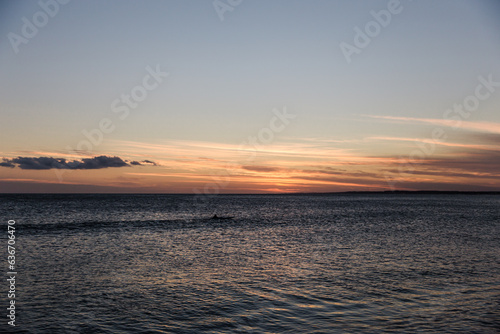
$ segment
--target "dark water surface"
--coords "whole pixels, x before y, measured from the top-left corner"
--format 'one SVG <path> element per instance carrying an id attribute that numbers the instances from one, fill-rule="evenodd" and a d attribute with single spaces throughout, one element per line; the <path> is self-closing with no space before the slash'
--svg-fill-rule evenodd
<path id="1" fill-rule="evenodd" d="M 428 332 L 466 333 L 500 333 L 500 195 L 374 195 L 223 195 L 215 197 L 206 205 L 194 205 L 193 196 L 182 195 L 0 195 L 0 206 L 4 229 L 1 242 L 7 245 L 7 219 L 16 219 L 17 280 L 16 285 L 16 329 L 7 326 L 8 285 L 4 284 L 1 332 L 48 333 L 371 333 L 384 332 L 405 333 Z M 233 220 L 206 220 L 214 214 L 235 216 Z M 4 277 L 7 272 L 7 255 L 5 251 Z"/>

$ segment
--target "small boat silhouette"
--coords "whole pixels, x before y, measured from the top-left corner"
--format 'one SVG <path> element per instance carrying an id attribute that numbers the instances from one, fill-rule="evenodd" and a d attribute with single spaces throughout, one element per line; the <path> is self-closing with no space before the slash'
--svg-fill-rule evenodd
<path id="1" fill-rule="evenodd" d="M 222 216 L 220 217 L 215 214 L 214 215 L 212 218 L 209 219 L 214 220 L 229 220 L 234 218 L 235 217 L 229 216 Z"/>

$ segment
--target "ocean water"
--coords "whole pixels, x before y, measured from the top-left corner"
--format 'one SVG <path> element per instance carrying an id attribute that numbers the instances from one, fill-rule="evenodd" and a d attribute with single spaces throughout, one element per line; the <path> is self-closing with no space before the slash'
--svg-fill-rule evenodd
<path id="1" fill-rule="evenodd" d="M 7 219 L 16 220 L 16 327 L 7 326 L 7 283 L 2 294 L 3 314 L 0 332 L 25 333 L 400 333 L 500 333 L 500 195 L 465 195 L 345 194 L 341 195 L 220 195 L 203 202 L 190 195 L 0 195 L 0 208 L 4 226 L 1 240 L 7 248 Z M 235 217 L 229 220 L 209 220 L 213 214 Z M 7 278 L 7 252 L 3 274 Z"/>

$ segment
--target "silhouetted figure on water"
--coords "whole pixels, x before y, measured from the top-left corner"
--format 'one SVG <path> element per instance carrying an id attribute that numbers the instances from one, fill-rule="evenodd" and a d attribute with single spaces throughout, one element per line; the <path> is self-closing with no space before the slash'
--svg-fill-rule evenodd
<path id="1" fill-rule="evenodd" d="M 229 220 L 235 218 L 231 216 L 220 217 L 215 214 L 214 215 L 212 218 L 209 219 L 218 220 Z"/>

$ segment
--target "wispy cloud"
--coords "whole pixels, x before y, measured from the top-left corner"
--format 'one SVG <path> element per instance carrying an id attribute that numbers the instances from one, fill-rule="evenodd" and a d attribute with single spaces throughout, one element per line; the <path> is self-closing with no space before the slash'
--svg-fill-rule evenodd
<path id="1" fill-rule="evenodd" d="M 281 168 L 272 167 L 266 166 L 242 166 L 241 168 L 245 170 L 256 172 L 278 172 L 282 170 Z"/>
<path id="2" fill-rule="evenodd" d="M 377 119 L 383 119 L 396 122 L 398 122 L 428 124 L 439 126 L 459 128 L 466 130 L 470 130 L 482 132 L 500 133 L 500 123 L 486 122 L 460 121 L 458 124 L 456 120 L 442 119 L 421 118 L 403 117 L 389 116 L 377 115 L 364 115 L 364 116 Z"/>
<path id="3" fill-rule="evenodd" d="M 370 137 L 366 139 L 375 140 L 393 141 L 414 142 L 419 142 L 423 143 L 434 144 L 442 146 L 461 148 L 466 148 L 482 150 L 490 150 L 498 148 L 498 145 L 488 145 L 470 144 L 454 143 L 441 141 L 437 141 L 429 139 L 414 138 L 398 137 L 379 136 L 375 137 Z"/>

